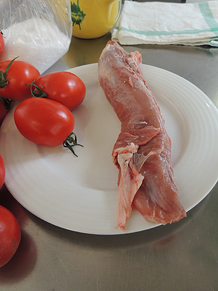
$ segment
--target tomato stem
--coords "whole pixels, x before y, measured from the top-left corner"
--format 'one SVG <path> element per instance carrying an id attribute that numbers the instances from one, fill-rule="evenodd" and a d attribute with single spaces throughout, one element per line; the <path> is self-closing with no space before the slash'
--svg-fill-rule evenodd
<path id="1" fill-rule="evenodd" d="M 66 139 L 63 144 L 64 147 L 66 147 L 71 150 L 72 154 L 73 153 L 77 158 L 78 156 L 75 152 L 73 148 L 75 146 L 82 146 L 83 148 L 83 145 L 77 143 L 77 137 L 75 133 L 73 131 Z"/>
<path id="2" fill-rule="evenodd" d="M 6 89 L 5 88 L 5 87 L 8 83 L 7 76 L 6 78 L 7 73 L 10 68 L 12 64 L 18 57 L 16 57 L 10 61 L 5 70 L 5 71 L 4 73 L 1 69 L 0 72 L 0 88 Z"/>
<path id="3" fill-rule="evenodd" d="M 47 98 L 47 93 L 46 93 L 41 89 L 43 88 L 38 87 L 34 82 L 32 83 L 27 83 L 29 84 L 26 84 L 30 86 L 30 90 L 33 97 L 36 97 Z M 35 87 L 33 90 L 33 86 Z"/>
<path id="4" fill-rule="evenodd" d="M 0 96 L 0 100 L 3 104 L 7 110 L 9 112 L 10 112 L 12 101 L 13 103 L 13 100 L 6 98 Z"/>

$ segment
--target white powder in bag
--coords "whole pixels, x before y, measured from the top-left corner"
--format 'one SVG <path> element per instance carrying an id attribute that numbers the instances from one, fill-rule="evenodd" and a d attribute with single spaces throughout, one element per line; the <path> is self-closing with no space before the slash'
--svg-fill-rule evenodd
<path id="1" fill-rule="evenodd" d="M 5 46 L 3 52 L 0 56 L 0 61 L 14 59 L 12 58 L 18 57 L 18 60 L 22 60 L 30 63 L 38 69 L 41 74 L 49 68 L 56 62 L 68 51 L 71 39 L 66 35 L 60 31 L 56 24 L 52 23 L 45 19 L 36 18 L 32 18 L 25 21 L 18 23 L 14 24 L 8 28 L 2 30 L 4 38 Z"/>

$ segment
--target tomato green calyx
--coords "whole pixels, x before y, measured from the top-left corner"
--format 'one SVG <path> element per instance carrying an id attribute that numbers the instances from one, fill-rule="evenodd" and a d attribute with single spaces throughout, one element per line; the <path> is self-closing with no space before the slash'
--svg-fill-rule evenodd
<path id="1" fill-rule="evenodd" d="M 30 86 L 30 90 L 33 97 L 36 97 L 47 98 L 47 93 L 46 93 L 41 89 L 43 88 L 38 87 L 35 83 L 35 82 L 32 83 L 26 84 Z M 33 88 L 34 86 L 34 90 Z"/>
<path id="2" fill-rule="evenodd" d="M 18 57 L 16 57 L 10 61 L 7 66 L 5 70 L 5 71 L 4 73 L 1 69 L 0 72 L 0 88 L 6 89 L 5 88 L 5 87 L 8 83 L 7 77 L 7 73 L 10 68 L 12 64 Z"/>
<path id="3" fill-rule="evenodd" d="M 3 88 L 3 90 L 8 83 L 7 78 L 6 80 L 5 75 L 1 70 L 0 73 L 0 88 Z"/>
<path id="4" fill-rule="evenodd" d="M 3 104 L 7 110 L 9 112 L 10 112 L 12 101 L 13 103 L 13 100 L 6 98 L 0 96 L 0 100 Z"/>
<path id="5" fill-rule="evenodd" d="M 73 132 L 67 137 L 68 138 L 64 141 L 63 146 L 66 147 L 71 150 L 72 154 L 73 153 L 77 158 L 78 156 L 75 152 L 73 148 L 75 146 L 82 146 L 83 148 L 83 145 L 77 143 L 77 138 L 75 133 Z"/>

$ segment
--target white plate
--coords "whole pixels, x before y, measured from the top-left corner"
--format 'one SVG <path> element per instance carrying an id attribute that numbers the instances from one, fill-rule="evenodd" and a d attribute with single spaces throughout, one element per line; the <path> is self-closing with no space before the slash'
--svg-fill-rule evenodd
<path id="1" fill-rule="evenodd" d="M 0 145 L 0 152 L 4 159 L 6 167 L 6 185 L 14 197 L 28 210 L 45 221 L 63 228 L 85 233 L 98 234 L 124 234 L 116 226 L 117 188 L 118 169 L 112 163 L 111 151 L 120 131 L 120 123 L 112 108 L 108 102 L 98 82 L 97 63 L 76 68 L 69 70 L 76 74 L 86 83 L 87 93 L 84 103 L 73 111 L 76 122 L 74 131 L 77 135 L 79 143 L 83 144 L 84 148 L 78 147 L 74 149 L 79 157 L 75 157 L 70 151 L 60 146 L 52 148 L 39 146 L 23 138 L 16 128 L 13 118 L 13 111 L 7 116 L 1 128 Z M 218 180 L 218 112 L 215 106 L 203 92 L 186 80 L 172 73 L 152 66 L 141 65 L 145 79 L 157 98 L 166 122 L 166 128 L 172 140 L 172 161 L 174 168 L 176 182 L 180 191 L 180 200 L 187 212 L 206 196 Z M 125 234 L 153 228 L 156 224 L 145 221 L 137 211 L 133 211 L 131 218 L 127 222 Z"/>

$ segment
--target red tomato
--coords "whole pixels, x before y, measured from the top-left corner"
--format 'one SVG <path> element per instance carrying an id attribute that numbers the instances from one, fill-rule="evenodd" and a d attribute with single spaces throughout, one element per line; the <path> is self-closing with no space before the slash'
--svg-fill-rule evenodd
<path id="1" fill-rule="evenodd" d="M 35 67 L 28 63 L 23 61 L 15 60 L 12 63 L 7 72 L 6 69 L 8 65 L 8 64 L 12 61 L 8 60 L 0 63 L 0 69 L 3 73 L 2 77 L 0 74 L 0 96 L 10 99 L 15 100 L 23 100 L 32 96 L 30 88 L 27 84 L 31 83 L 35 80 L 36 80 L 40 77 L 40 73 L 39 72 Z"/>
<path id="2" fill-rule="evenodd" d="M 8 111 L 2 101 L 0 99 L 0 125 L 1 125 L 8 112 Z"/>
<path id="3" fill-rule="evenodd" d="M 5 180 L 5 167 L 3 159 L 1 155 L 0 156 L 0 187 L 1 189 L 3 185 Z"/>
<path id="4" fill-rule="evenodd" d="M 86 92 L 86 88 L 84 83 L 79 77 L 74 74 L 70 72 L 64 71 L 59 72 L 52 72 L 40 77 L 36 82 L 36 84 L 41 90 L 47 94 L 47 98 L 51 99 L 55 101 L 59 102 L 67 107 L 68 109 L 73 110 L 82 103 L 85 97 Z"/>
<path id="5" fill-rule="evenodd" d="M 15 217 L 9 210 L 2 206 L 0 206 L 0 268 L 4 265 L 12 258 L 16 251 L 18 247 L 20 242 L 21 234 L 20 227 L 16 218 Z"/>
<path id="6" fill-rule="evenodd" d="M 74 126 L 74 118 L 71 112 L 68 108 L 61 104 L 55 101 L 43 98 L 34 97 L 25 100 L 20 103 L 15 110 L 14 115 L 15 124 L 22 135 L 26 138 L 35 143 L 46 146 L 55 146 L 60 144 L 64 142 L 67 137 L 72 133 Z"/>
<path id="7" fill-rule="evenodd" d="M 4 43 L 3 34 L 1 30 L 0 33 L 0 54 L 1 54 L 4 48 Z"/>

